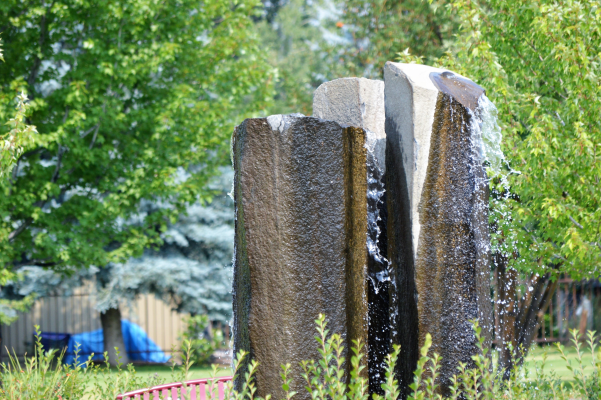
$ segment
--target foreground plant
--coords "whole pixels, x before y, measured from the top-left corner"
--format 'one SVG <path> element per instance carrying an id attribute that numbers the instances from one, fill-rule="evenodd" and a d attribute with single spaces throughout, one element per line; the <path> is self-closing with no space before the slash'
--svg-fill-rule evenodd
<path id="1" fill-rule="evenodd" d="M 104 353 L 105 360 L 104 364 L 94 364 L 92 360 L 94 353 L 84 360 L 79 357 L 79 345 L 75 350 L 75 358 L 72 365 L 63 364 L 64 353 L 56 350 L 44 350 L 41 340 L 41 333 L 37 325 L 36 332 L 34 354 L 30 356 L 26 355 L 22 362 L 15 354 L 9 354 L 9 363 L 0 365 L 0 399 L 15 400 L 44 400 L 48 399 L 67 400 L 79 400 L 83 398 L 90 400 L 114 400 L 118 394 L 139 389 L 147 388 L 166 383 L 165 379 L 157 375 L 144 377 L 137 373 L 133 364 L 123 365 L 121 361 L 119 349 L 114 349 L 117 355 L 116 368 L 109 365 L 108 352 Z M 190 369 L 193 364 L 191 360 L 191 348 L 188 344 L 184 353 L 182 365 L 178 366 L 173 362 L 171 380 L 177 382 L 182 382 L 188 379 Z M 214 384 L 209 389 L 216 397 L 217 388 Z M 214 367 L 213 378 L 217 371 Z"/>
<path id="2" fill-rule="evenodd" d="M 485 347 L 478 321 L 473 321 L 474 331 L 479 350 L 470 363 L 460 363 L 456 375 L 452 377 L 449 393 L 442 394 L 438 370 L 442 361 L 440 356 L 431 352 L 431 337 L 427 334 L 410 388 L 408 400 L 440 400 L 444 398 L 472 400 L 505 399 L 520 400 L 543 399 L 599 399 L 601 395 L 601 359 L 595 340 L 595 332 L 589 332 L 583 345 L 583 338 L 574 330 L 571 334 L 576 357 L 570 359 L 564 346 L 558 343 L 557 348 L 573 375 L 571 381 L 563 381 L 553 374 L 546 371 L 546 357 L 531 371 L 515 367 L 507 380 L 503 378 L 504 369 L 492 368 L 492 356 Z M 131 363 L 125 367 L 118 358 L 115 369 L 107 362 L 103 365 L 94 365 L 89 357 L 84 363 L 77 359 L 73 365 L 62 365 L 63 355 L 52 350 L 44 352 L 38 330 L 34 355 L 21 362 L 14 356 L 10 356 L 10 364 L 2 366 L 1 376 L 2 388 L 0 399 L 16 400 L 67 399 L 111 400 L 121 393 L 156 386 L 166 382 L 156 376 L 142 378 Z M 363 354 L 364 344 L 355 341 L 352 351 L 348 384 L 345 375 L 342 341 L 340 335 L 330 333 L 324 316 L 320 315 L 316 321 L 317 327 L 316 339 L 320 354 L 320 360 L 307 360 L 301 364 L 304 371 L 302 376 L 290 376 L 292 365 L 283 363 L 281 375 L 284 400 L 291 400 L 299 396 L 291 388 L 295 380 L 302 379 L 311 398 L 317 400 L 365 400 L 369 398 L 367 380 L 364 376 Z M 245 364 L 248 353 L 240 351 L 233 365 L 238 385 L 228 382 L 225 387 L 225 398 L 229 400 L 270 400 L 272 396 L 258 397 L 255 379 L 258 363 L 253 360 Z M 401 392 L 394 373 L 400 347 L 396 346 L 387 359 L 385 380 L 382 385 L 383 395 L 373 394 L 373 400 L 398 400 Z M 184 383 L 189 377 L 189 372 L 192 365 L 191 344 L 187 343 L 182 364 L 178 367 L 173 362 L 171 381 Z M 218 399 L 218 385 L 214 382 L 206 385 L 206 399 Z M 191 400 L 191 391 L 186 389 L 179 395 L 181 400 Z M 591 357 L 591 363 L 584 362 L 587 350 Z M 217 370 L 214 366 L 211 378 L 216 376 Z"/>
<path id="3" fill-rule="evenodd" d="M 493 368 L 493 354 L 484 346 L 485 338 L 481 335 L 482 329 L 477 320 L 472 322 L 478 350 L 469 363 L 462 363 L 458 366 L 456 375 L 452 377 L 449 392 L 442 394 L 438 370 L 442 360 L 438 354 L 429 352 L 432 342 L 431 336 L 427 334 L 424 345 L 420 350 L 420 356 L 410 388 L 409 400 L 440 400 L 444 398 L 469 400 L 504 399 L 526 400 L 535 399 L 553 399 L 564 400 L 577 398 L 590 399 L 600 399 L 601 365 L 593 332 L 588 332 L 587 343 L 592 359 L 590 367 L 585 365 L 580 335 L 575 331 L 572 332 L 572 342 L 576 349 L 576 361 L 569 360 L 562 345 L 558 344 L 558 348 L 573 374 L 573 381 L 565 383 L 553 374 L 549 374 L 545 371 L 546 355 L 541 364 L 536 365 L 533 379 L 528 376 L 529 371 L 518 368 L 516 363 L 508 379 L 504 379 L 505 369 Z M 346 360 L 341 356 L 344 348 L 339 334 L 329 335 L 324 315 L 320 315 L 316 321 L 317 329 L 316 339 L 321 358 L 317 361 L 313 360 L 302 361 L 301 365 L 304 371 L 302 377 L 292 377 L 288 374 L 291 368 L 290 364 L 282 365 L 283 388 L 288 400 L 294 397 L 297 393 L 289 391 L 293 380 L 301 378 L 306 384 L 306 389 L 314 400 L 336 399 L 353 400 L 366 400 L 368 396 L 367 380 L 360 374 L 364 368 L 361 364 L 363 345 L 355 342 L 352 352 L 349 384 L 347 386 L 343 366 Z M 399 398 L 401 391 L 394 372 L 400 348 L 396 345 L 393 352 L 388 356 L 385 380 L 382 385 L 383 395 L 373 394 L 373 400 L 395 400 Z M 252 399 L 256 391 L 253 377 L 256 371 L 257 364 L 253 362 L 251 371 L 246 373 L 243 388 L 237 395 L 246 394 L 248 399 Z"/>
<path id="4" fill-rule="evenodd" d="M 1 379 L 0 398 L 9 400 L 76 399 L 81 399 L 85 391 L 88 380 L 84 369 L 90 364 L 89 360 L 83 364 L 76 361 L 74 366 L 62 365 L 63 353 L 59 353 L 55 350 L 44 351 L 41 341 L 41 334 L 38 326 L 36 326 L 36 337 L 33 357 L 27 357 L 21 362 L 15 353 L 9 355 L 9 364 L 1 364 Z M 76 349 L 76 360 L 78 360 L 78 349 Z"/>

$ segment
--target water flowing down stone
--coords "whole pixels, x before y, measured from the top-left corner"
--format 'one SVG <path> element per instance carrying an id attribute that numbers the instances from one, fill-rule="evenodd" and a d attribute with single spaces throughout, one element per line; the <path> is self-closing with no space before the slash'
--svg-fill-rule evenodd
<path id="1" fill-rule="evenodd" d="M 344 341 L 346 359 L 351 360 L 348 352 L 353 340 L 367 341 L 367 237 L 367 166 L 366 131 L 360 128 L 342 126 L 335 122 L 296 114 L 246 120 L 235 129 L 232 139 L 232 156 L 235 170 L 234 191 L 236 214 L 233 296 L 234 316 L 234 351 L 246 350 L 259 365 L 256 377 L 257 396 L 271 395 L 275 398 L 284 398 L 280 374 L 280 364 L 291 363 L 295 398 L 310 399 L 302 380 L 301 360 L 320 359 L 315 338 L 315 320 L 321 312 L 327 316 L 330 333 L 340 333 Z"/>
<path id="2" fill-rule="evenodd" d="M 392 63 L 388 62 L 384 69 L 387 144 L 386 149 L 386 180 L 388 215 L 388 257 L 390 262 L 392 310 L 391 314 L 392 342 L 402 345 L 397 375 L 406 396 L 426 333 L 431 333 L 433 340 L 431 353 L 437 352 L 442 358 L 440 382 L 443 393 L 447 394 L 451 378 L 460 362 L 472 363 L 471 356 L 477 352 L 476 341 L 470 320 L 479 319 L 486 345 L 490 347 L 491 327 L 490 279 L 489 272 L 490 244 L 488 225 L 488 187 L 477 115 L 479 102 L 485 90 L 471 81 L 451 72 L 421 65 Z"/>
<path id="3" fill-rule="evenodd" d="M 368 357 L 363 359 L 365 368 L 364 372 L 368 373 L 370 393 L 384 394 L 381 385 L 385 379 L 385 357 L 390 351 L 389 295 L 388 288 L 389 283 L 386 238 L 386 215 L 384 181 L 386 136 L 385 134 L 384 81 L 361 78 L 343 78 L 324 83 L 314 92 L 313 113 L 318 118 L 335 121 L 343 125 L 357 126 L 365 129 L 367 136 L 367 210 L 368 231 L 366 244 L 369 255 L 367 266 L 369 279 L 368 286 L 369 329 L 367 345 L 364 350 Z"/>

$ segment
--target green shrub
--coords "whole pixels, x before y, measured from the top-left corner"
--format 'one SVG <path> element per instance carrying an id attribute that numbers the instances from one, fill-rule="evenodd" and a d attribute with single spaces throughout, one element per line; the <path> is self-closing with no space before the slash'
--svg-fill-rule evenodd
<path id="1" fill-rule="evenodd" d="M 557 348 L 572 374 L 571 381 L 563 381 L 552 372 L 546 370 L 546 357 L 531 370 L 515 368 L 505 381 L 502 373 L 493 368 L 493 356 L 484 348 L 480 325 L 474 320 L 474 329 L 481 351 L 473 357 L 473 369 L 462 363 L 452 381 L 449 399 L 481 400 L 494 399 L 523 400 L 540 399 L 601 399 L 601 355 L 597 349 L 594 332 L 589 332 L 586 338 L 581 338 L 576 331 L 572 331 L 572 342 L 577 357 L 568 358 L 564 346 L 557 344 Z M 45 352 L 41 344 L 38 326 L 34 355 L 21 362 L 14 354 L 10 356 L 10 363 L 2 365 L 0 372 L 1 386 L 0 399 L 23 400 L 60 399 L 112 400 L 120 393 L 166 383 L 157 376 L 143 377 L 137 374 L 132 363 L 125 368 L 119 362 L 117 368 L 110 368 L 106 351 L 104 365 L 94 365 L 91 361 L 91 356 L 84 362 L 77 358 L 73 366 L 62 365 L 63 354 L 52 350 Z M 317 327 L 316 338 L 320 356 L 320 360 L 308 360 L 300 363 L 304 373 L 300 377 L 290 376 L 291 364 L 283 364 L 281 374 L 285 400 L 291 400 L 298 394 L 290 390 L 294 379 L 300 379 L 304 382 L 312 400 L 368 400 L 368 382 L 362 375 L 363 343 L 355 342 L 352 349 L 350 379 L 348 385 L 344 376 L 343 339 L 337 334 L 329 335 L 325 318 L 321 315 L 316 321 Z M 425 344 L 421 349 L 409 400 L 439 400 L 443 398 L 439 391 L 438 373 L 441 357 L 436 354 L 429 354 L 432 339 L 427 335 Z M 234 367 L 236 374 L 243 374 L 243 383 L 239 392 L 230 385 L 226 387 L 226 398 L 233 400 L 262 400 L 256 393 L 254 378 L 259 363 L 252 359 L 245 371 L 239 369 L 247 353 L 238 352 Z M 396 400 L 400 393 L 399 386 L 393 373 L 400 348 L 396 346 L 387 358 L 386 380 L 383 385 L 384 395 L 374 395 L 372 400 Z M 193 342 L 185 340 L 183 364 L 177 368 L 173 361 L 171 382 L 182 382 L 188 379 L 189 369 L 195 363 Z M 582 357 L 588 352 L 593 357 L 589 365 Z M 216 385 L 208 389 L 216 397 Z M 218 371 L 214 367 L 212 377 Z"/>
<path id="2" fill-rule="evenodd" d="M 196 366 L 209 365 L 210 359 L 215 350 L 221 347 L 224 339 L 223 334 L 220 330 L 213 330 L 211 335 L 206 335 L 205 332 L 210 323 L 207 315 L 196 315 L 185 318 L 186 330 L 182 333 L 183 345 L 181 349 L 183 354 L 189 353 L 190 359 Z"/>
<path id="3" fill-rule="evenodd" d="M 44 352 L 41 342 L 39 327 L 36 326 L 36 340 L 33 357 L 26 358 L 21 362 L 15 354 L 9 354 L 9 364 L 2 364 L 1 377 L 2 386 L 0 390 L 2 399 L 18 400 L 57 399 L 61 398 L 65 400 L 80 399 L 84 394 L 86 379 L 83 366 L 77 365 L 72 367 L 61 364 L 64 353 L 59 353 L 55 350 Z"/>
<path id="4" fill-rule="evenodd" d="M 573 375 L 572 381 L 562 381 L 553 372 L 549 373 L 545 370 L 546 360 L 536 365 L 533 378 L 528 376 L 531 371 L 515 368 L 507 380 L 503 380 L 503 373 L 493 368 L 492 355 L 483 345 L 485 339 L 481 337 L 481 328 L 476 321 L 472 321 L 480 352 L 473 357 L 474 367 L 470 368 L 465 364 L 460 364 L 457 373 L 452 379 L 449 398 L 453 400 L 461 399 L 470 400 L 502 399 L 517 400 L 548 399 L 566 400 L 579 399 L 593 399 L 597 400 L 601 398 L 601 364 L 595 341 L 594 332 L 589 332 L 585 341 L 592 358 L 591 366 L 586 366 L 583 360 L 584 351 L 581 338 L 576 330 L 572 331 L 572 342 L 576 350 L 576 360 L 571 360 L 566 356 L 564 346 L 556 344 Z M 360 376 L 363 345 L 357 342 L 352 350 L 350 383 L 346 385 L 342 366 L 344 362 L 342 340 L 339 334 L 329 336 L 324 315 L 320 315 L 316 321 L 317 327 L 316 339 L 322 359 L 303 361 L 301 365 L 304 372 L 302 378 L 313 400 L 367 400 L 368 396 L 366 379 Z M 432 341 L 429 333 L 421 350 L 414 381 L 410 386 L 411 390 L 409 400 L 438 400 L 443 398 L 439 390 L 438 373 L 441 357 L 437 354 L 428 355 Z M 395 346 L 393 352 L 387 357 L 386 379 L 383 385 L 384 395 L 373 395 L 374 400 L 395 400 L 399 397 L 400 389 L 393 373 L 400 348 Z M 258 364 L 253 360 L 244 376 L 244 383 L 240 392 L 230 389 L 230 396 L 235 400 L 261 400 L 254 395 L 256 391 L 253 380 Z M 295 377 L 289 377 L 290 364 L 284 364 L 282 370 L 283 388 L 286 394 L 286 400 L 292 398 L 296 393 L 290 391 L 291 382 Z M 247 353 L 241 352 L 237 354 L 238 366 Z M 591 372 L 585 373 L 585 367 Z"/>
<path id="5" fill-rule="evenodd" d="M 77 346 L 73 365 L 62 364 L 64 353 L 54 350 L 44 351 L 38 326 L 35 326 L 36 334 L 34 354 L 29 358 L 27 354 L 22 362 L 15 354 L 9 354 L 9 363 L 0 365 L 0 380 L 2 384 L 0 391 L 0 399 L 15 400 L 44 400 L 48 399 L 69 400 L 79 400 L 83 398 L 87 400 L 113 400 L 120 393 L 165 383 L 156 376 L 144 378 L 136 374 L 134 366 L 130 363 L 125 369 L 119 361 L 116 368 L 111 368 L 108 362 L 108 352 L 104 353 L 105 361 L 103 365 L 92 364 L 93 353 L 84 362 L 79 356 Z M 173 364 L 172 370 L 172 381 L 182 381 L 186 379 L 190 365 L 189 357 L 185 357 L 185 361 L 177 373 Z"/>

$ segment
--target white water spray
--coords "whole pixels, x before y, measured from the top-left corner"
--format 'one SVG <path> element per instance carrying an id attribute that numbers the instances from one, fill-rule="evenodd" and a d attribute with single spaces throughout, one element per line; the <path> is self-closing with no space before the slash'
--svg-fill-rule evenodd
<path id="1" fill-rule="evenodd" d="M 379 289 L 379 283 L 389 281 L 388 264 L 388 260 L 381 254 L 379 241 L 381 230 L 378 224 L 381 219 L 379 207 L 383 206 L 383 196 L 385 192 L 383 179 L 385 166 L 384 161 L 384 157 L 385 139 L 378 139 L 374 133 L 366 130 L 367 168 L 367 221 L 368 225 L 367 240 L 367 249 L 370 256 L 375 262 L 377 266 L 376 270 L 370 272 L 369 276 L 372 282 L 375 292 L 378 293 Z"/>
<path id="2" fill-rule="evenodd" d="M 472 133 L 476 148 L 482 162 L 487 162 L 489 178 L 502 175 L 502 168 L 505 161 L 505 157 L 501 149 L 502 134 L 500 126 L 498 124 L 498 111 L 495 105 L 484 94 L 478 98 L 478 105 L 472 116 Z"/>

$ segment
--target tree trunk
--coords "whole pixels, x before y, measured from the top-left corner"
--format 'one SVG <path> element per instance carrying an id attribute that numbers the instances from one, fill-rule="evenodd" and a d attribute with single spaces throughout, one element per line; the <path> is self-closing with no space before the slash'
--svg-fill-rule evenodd
<path id="1" fill-rule="evenodd" d="M 122 332 L 121 321 L 121 313 L 119 308 L 111 308 L 100 314 L 101 323 L 103 331 L 104 351 L 108 352 L 109 362 L 111 366 L 117 366 L 117 364 L 128 364 L 129 360 L 126 351 Z M 118 349 L 119 355 L 118 357 L 117 355 L 116 347 Z"/>
<path id="2" fill-rule="evenodd" d="M 558 282 L 551 282 L 549 273 L 543 276 L 532 274 L 526 282 L 526 291 L 518 301 L 517 290 L 519 276 L 517 271 L 508 267 L 508 257 L 497 252 L 494 256 L 494 263 L 497 269 L 497 293 L 498 303 L 496 307 L 499 317 L 499 331 L 496 336 L 500 339 L 499 371 L 503 371 L 503 378 L 508 379 L 511 375 L 514 368 L 522 365 L 532 344 L 538 326 L 556 291 Z"/>
<path id="3" fill-rule="evenodd" d="M 516 297 L 517 271 L 507 268 L 507 256 L 497 253 L 493 256 L 497 271 L 497 289 L 498 304 L 495 304 L 499 318 L 499 331 L 496 338 L 500 339 L 499 366 L 498 370 L 503 372 L 504 379 L 508 379 L 513 368 L 513 362 L 516 358 L 515 350 L 517 347 L 517 338 L 515 333 L 516 321 L 515 303 Z"/>

